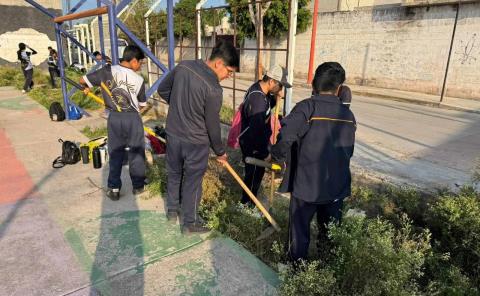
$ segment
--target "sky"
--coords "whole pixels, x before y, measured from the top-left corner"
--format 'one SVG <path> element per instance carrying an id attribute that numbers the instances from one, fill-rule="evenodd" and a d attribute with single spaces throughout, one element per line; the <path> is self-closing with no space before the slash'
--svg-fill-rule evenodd
<path id="1" fill-rule="evenodd" d="M 79 11 L 87 9 L 95 8 L 96 6 L 97 1 L 95 0 L 87 0 L 82 6 L 80 10 Z M 208 0 L 204 7 L 218 6 L 225 5 L 225 0 Z M 78 4 L 78 0 L 63 0 L 64 2 L 64 10 L 66 10 L 68 1 L 70 1 L 71 5 L 71 7 L 74 7 L 77 2 Z M 165 8 L 167 0 L 162 0 L 162 3 L 160 4 L 160 8 Z M 175 3 L 179 1 L 180 0 L 174 0 Z M 134 0 L 132 0 L 133 3 Z"/>

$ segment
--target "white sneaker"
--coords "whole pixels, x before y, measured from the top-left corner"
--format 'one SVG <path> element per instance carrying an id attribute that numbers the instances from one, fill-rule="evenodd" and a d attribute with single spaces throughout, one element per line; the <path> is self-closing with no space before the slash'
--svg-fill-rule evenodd
<path id="1" fill-rule="evenodd" d="M 26 93 L 26 91 L 24 90 L 22 90 L 22 93 Z"/>

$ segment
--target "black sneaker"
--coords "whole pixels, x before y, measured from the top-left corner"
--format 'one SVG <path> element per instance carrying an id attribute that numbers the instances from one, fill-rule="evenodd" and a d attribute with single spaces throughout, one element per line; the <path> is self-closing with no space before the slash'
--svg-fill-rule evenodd
<path id="1" fill-rule="evenodd" d="M 210 229 L 208 228 L 203 224 L 188 224 L 182 226 L 182 233 L 187 235 L 192 234 L 201 234 L 205 233 L 210 232 Z"/>
<path id="2" fill-rule="evenodd" d="M 106 192 L 107 197 L 111 199 L 113 201 L 118 201 L 120 198 L 120 189 L 115 189 L 117 188 L 111 189 L 113 188 L 108 188 Z"/>
<path id="3" fill-rule="evenodd" d="M 132 193 L 135 195 L 139 195 L 145 192 L 145 187 L 141 187 L 139 188 L 133 188 Z"/>
<path id="4" fill-rule="evenodd" d="M 178 217 L 178 211 L 176 210 L 168 210 L 166 214 L 167 218 L 168 221 L 174 223 L 177 221 Z"/>

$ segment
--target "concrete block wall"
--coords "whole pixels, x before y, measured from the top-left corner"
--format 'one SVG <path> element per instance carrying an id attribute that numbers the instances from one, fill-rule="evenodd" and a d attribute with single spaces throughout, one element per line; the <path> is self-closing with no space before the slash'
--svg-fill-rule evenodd
<path id="1" fill-rule="evenodd" d="M 339 61 L 347 71 L 348 83 L 436 94 L 440 93 L 443 81 L 456 11 L 456 7 L 452 5 L 408 8 L 400 7 L 377 9 L 367 9 L 343 12 L 319 13 L 315 59 L 316 65 L 326 61 Z M 469 98 L 480 98 L 480 3 L 461 4 L 448 77 L 447 96 Z M 308 61 L 311 29 L 297 36 L 295 70 L 296 77 L 306 77 L 308 70 Z"/>
<path id="2" fill-rule="evenodd" d="M 13 64 L 17 63 L 17 57 L 18 43 L 23 42 L 35 49 L 39 54 L 32 56 L 32 64 L 38 65 L 46 61 L 48 54 L 47 46 L 56 47 L 54 28 L 52 20 L 41 12 L 23 0 L 0 0 L 0 9 L 2 16 L 0 19 L 0 64 Z M 38 2 L 55 14 L 60 15 L 62 2 L 59 0 L 40 0 Z"/>

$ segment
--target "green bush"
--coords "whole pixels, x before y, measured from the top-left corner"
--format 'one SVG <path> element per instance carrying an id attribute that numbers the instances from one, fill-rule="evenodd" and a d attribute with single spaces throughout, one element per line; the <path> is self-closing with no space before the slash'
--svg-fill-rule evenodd
<path id="1" fill-rule="evenodd" d="M 328 266 L 324 267 L 320 261 L 313 261 L 309 262 L 302 262 L 297 266 L 290 265 L 284 270 L 280 272 L 280 279 L 282 283 L 280 289 L 280 294 L 287 296 L 296 296 L 300 295 L 304 296 L 317 295 L 341 295 L 336 289 L 336 279 L 333 271 Z"/>
<path id="2" fill-rule="evenodd" d="M 417 234 L 413 232 L 411 222 L 404 218 L 402 225 L 399 229 L 395 229 L 391 223 L 378 219 L 355 217 L 346 217 L 340 225 L 333 224 L 329 225 L 329 237 L 332 246 L 331 255 L 322 260 L 298 267 L 290 267 L 287 272 L 294 273 L 281 276 L 283 280 L 281 290 L 283 295 L 412 295 L 418 293 L 417 279 L 421 278 L 423 264 L 430 251 L 430 234 L 426 231 Z M 318 279 L 329 288 L 318 286 L 313 279 Z M 302 284 L 301 278 L 309 279 Z"/>
<path id="3" fill-rule="evenodd" d="M 458 195 L 448 195 L 442 196 L 435 200 L 431 203 L 426 215 L 427 224 L 438 243 L 436 246 L 439 251 L 450 254 L 453 263 L 455 264 L 471 277 L 473 281 L 476 285 L 480 285 L 480 197 L 472 188 L 463 189 Z"/>
<path id="4" fill-rule="evenodd" d="M 480 291 L 476 288 L 468 277 L 456 266 L 452 264 L 450 256 L 447 254 L 434 253 L 427 258 L 425 266 L 425 273 L 420 282 L 424 287 L 424 295 L 431 295 L 454 296 L 460 296 L 467 295 L 471 296 L 480 295 Z"/>

